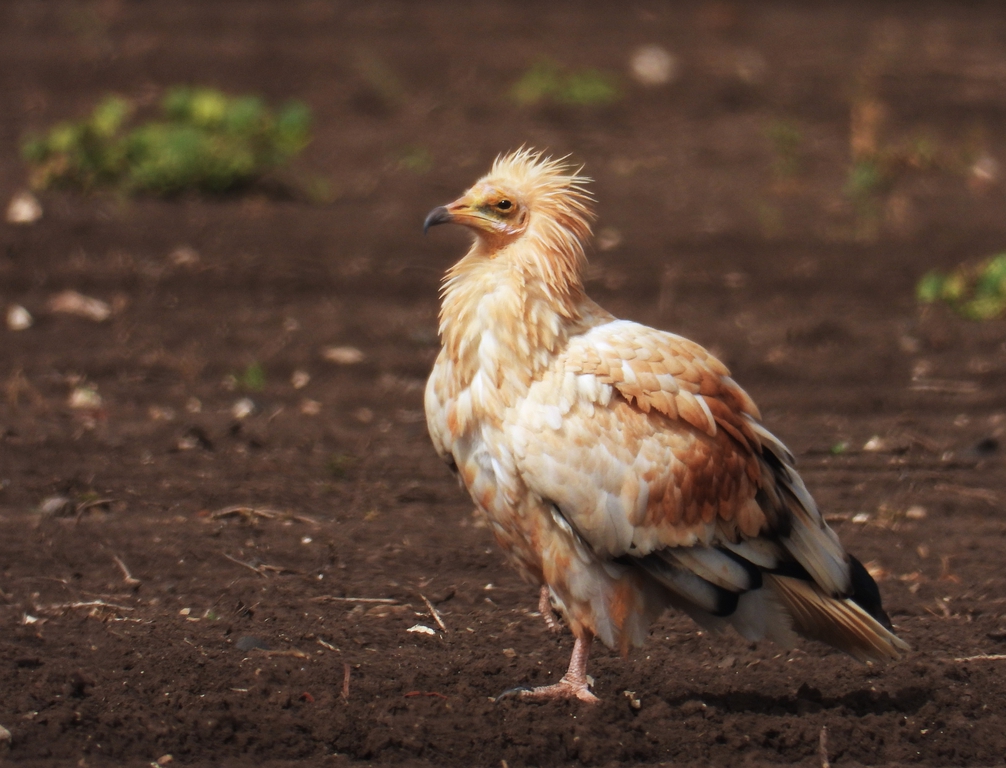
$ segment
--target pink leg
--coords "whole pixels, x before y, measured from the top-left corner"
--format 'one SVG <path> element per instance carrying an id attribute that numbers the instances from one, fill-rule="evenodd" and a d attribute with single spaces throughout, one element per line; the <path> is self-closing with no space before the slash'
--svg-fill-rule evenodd
<path id="1" fill-rule="evenodd" d="M 534 700 L 551 700 L 575 698 L 588 703 L 596 703 L 600 700 L 589 691 L 586 673 L 586 668 L 590 645 L 594 636 L 588 633 L 583 637 L 576 638 L 569 666 L 566 673 L 559 682 L 551 685 L 516 691 L 513 692 L 522 698 Z"/>
<path id="2" fill-rule="evenodd" d="M 539 611 L 544 620 L 549 631 L 553 633 L 560 633 L 562 629 L 553 612 L 550 600 L 550 591 L 548 585 L 543 585 L 540 592 L 539 607 Z"/>

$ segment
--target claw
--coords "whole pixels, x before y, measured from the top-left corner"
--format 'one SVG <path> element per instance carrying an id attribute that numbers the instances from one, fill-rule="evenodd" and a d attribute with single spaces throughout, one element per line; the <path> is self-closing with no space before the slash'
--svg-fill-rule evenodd
<path id="1" fill-rule="evenodd" d="M 523 699 L 543 701 L 548 700 L 575 699 L 592 704 L 601 701 L 589 689 L 586 666 L 592 635 L 588 634 L 576 638 L 569 666 L 566 673 L 558 683 L 532 688 L 520 686 L 506 690 L 494 699 L 495 703 L 504 698 L 517 697 Z"/>
<path id="2" fill-rule="evenodd" d="M 575 682 L 563 677 L 557 684 L 521 690 L 518 695 L 523 699 L 544 701 L 545 700 L 558 700 L 575 698 L 583 702 L 594 704 L 601 700 L 589 690 L 586 682 Z"/>
<path id="3" fill-rule="evenodd" d="M 533 691 L 534 689 L 528 686 L 518 686 L 511 688 L 504 691 L 491 700 L 496 703 L 503 699 L 513 697 L 522 697 L 527 693 Z"/>

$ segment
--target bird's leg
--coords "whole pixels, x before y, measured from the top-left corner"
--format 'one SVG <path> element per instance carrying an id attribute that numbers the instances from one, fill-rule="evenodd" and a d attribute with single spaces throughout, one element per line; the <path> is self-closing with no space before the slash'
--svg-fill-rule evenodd
<path id="1" fill-rule="evenodd" d="M 549 631 L 553 633 L 560 633 L 562 629 L 553 612 L 550 599 L 550 590 L 548 585 L 543 585 L 540 592 L 539 607 L 539 611 L 544 620 Z"/>
<path id="2" fill-rule="evenodd" d="M 576 638 L 569 666 L 566 673 L 559 682 L 551 685 L 522 690 L 515 692 L 522 698 L 536 700 L 550 700 L 575 698 L 588 703 L 596 703 L 600 700 L 588 689 L 586 669 L 590 646 L 593 638 L 592 634 L 588 632 Z"/>

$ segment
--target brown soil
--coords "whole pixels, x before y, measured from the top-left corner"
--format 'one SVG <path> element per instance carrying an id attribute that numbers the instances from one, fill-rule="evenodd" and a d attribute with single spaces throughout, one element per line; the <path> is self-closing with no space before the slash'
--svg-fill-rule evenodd
<path id="1" fill-rule="evenodd" d="M 183 80 L 306 100 L 317 114 L 316 140 L 292 176 L 328 178 L 335 202 L 314 204 L 282 179 L 233 199 L 161 201 L 45 194 L 45 218 L 32 227 L 0 225 L 0 304 L 22 303 L 37 319 L 30 330 L 0 332 L 0 723 L 13 734 L 6 760 L 27 765 L 144 765 L 167 754 L 181 765 L 404 763 L 429 766 L 817 764 L 823 728 L 832 765 L 1002 765 L 1006 753 L 1004 580 L 1006 322 L 972 323 L 913 302 L 913 282 L 926 270 L 993 253 L 1006 242 L 1003 185 L 968 171 L 984 155 L 1004 161 L 1006 21 L 996 4 L 660 4 L 500 4 L 276 2 L 8 2 L 0 9 L 0 196 L 5 202 L 27 178 L 15 149 L 24 132 L 80 115 L 109 90 L 149 99 Z M 574 154 L 593 176 L 607 248 L 593 254 L 589 290 L 613 312 L 688 335 L 718 352 L 798 457 L 806 481 L 850 549 L 876 570 L 892 618 L 914 649 L 901 663 L 867 667 L 814 644 L 792 652 L 699 633 L 687 619 L 666 615 L 647 645 L 627 659 L 596 646 L 591 666 L 601 705 L 492 703 L 489 698 L 516 684 L 552 681 L 565 669 L 572 638 L 549 635 L 535 611 L 537 592 L 514 576 L 427 440 L 420 392 L 436 351 L 437 280 L 465 246 L 460 232 L 421 238 L 422 215 L 464 189 L 500 151 L 526 144 Z M 625 99 L 610 107 L 513 107 L 505 90 L 538 56 L 624 73 L 632 49 L 655 41 L 678 55 L 678 80 L 651 90 L 624 80 Z M 878 146 L 905 146 L 924 133 L 938 150 L 935 164 L 908 163 L 858 202 L 848 194 L 850 104 L 879 104 Z M 103 324 L 46 310 L 51 295 L 68 287 L 110 302 L 115 313 Z M 769 137 L 782 119 L 796 125 L 804 140 L 793 158 L 780 157 Z M 227 385 L 256 361 L 267 375 L 261 392 Z M 342 366 L 322 358 L 326 346 L 357 346 L 364 361 Z M 91 384 L 102 397 L 100 408 L 71 409 L 69 393 Z M 436 628 L 422 597 L 436 604 L 448 631 L 409 633 L 416 623 Z M 231 408 L 249 396 L 256 410 L 240 421 Z M 170 258 L 183 245 L 199 253 L 197 264 Z M 290 383 L 297 369 L 311 374 L 303 389 Z"/>

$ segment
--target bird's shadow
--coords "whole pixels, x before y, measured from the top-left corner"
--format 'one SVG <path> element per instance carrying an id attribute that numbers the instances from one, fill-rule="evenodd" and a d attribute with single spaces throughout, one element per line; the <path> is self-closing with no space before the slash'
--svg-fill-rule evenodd
<path id="1" fill-rule="evenodd" d="M 849 714 L 860 717 L 870 714 L 878 715 L 893 712 L 914 715 L 931 697 L 931 689 L 917 686 L 904 687 L 892 693 L 867 689 L 854 690 L 837 697 L 825 696 L 816 688 L 803 684 L 795 695 L 774 696 L 751 690 L 716 693 L 693 691 L 664 699 L 669 706 L 680 708 L 694 702 L 726 712 L 735 713 L 755 713 L 781 716 L 805 714 L 844 708 Z"/>

